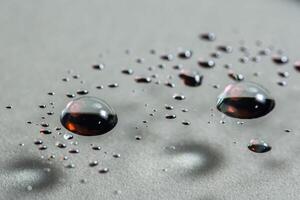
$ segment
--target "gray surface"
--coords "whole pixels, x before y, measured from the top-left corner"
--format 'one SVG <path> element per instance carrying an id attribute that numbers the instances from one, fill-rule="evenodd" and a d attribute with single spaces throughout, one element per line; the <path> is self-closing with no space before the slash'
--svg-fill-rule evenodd
<path id="1" fill-rule="evenodd" d="M 299 37 L 300 1 L 290 0 L 242 1 L 238 0 L 222 1 L 158 1 L 115 1 L 22 1 L 10 0 L 0 2 L 0 83 L 1 99 L 0 130 L 1 134 L 0 185 L 0 199 L 210 199 L 299 199 L 299 117 L 299 76 L 290 65 L 283 67 L 292 74 L 285 88 L 277 86 L 277 68 L 269 59 L 265 59 L 259 64 L 252 63 L 241 65 L 236 61 L 240 55 L 236 50 L 232 55 L 224 56 L 214 70 L 200 70 L 195 63 L 197 57 L 206 56 L 214 49 L 214 44 L 227 43 L 237 48 L 239 40 L 245 40 L 247 45 L 255 50 L 254 42 L 258 39 L 263 41 L 266 46 L 271 44 L 286 51 L 293 61 L 299 57 Z M 54 144 L 58 140 L 63 141 L 62 137 L 40 136 L 38 126 L 26 124 L 26 121 L 40 122 L 45 111 L 38 108 L 41 103 L 55 102 L 55 115 L 46 120 L 54 127 L 60 125 L 58 115 L 68 101 L 64 94 L 80 88 L 90 89 L 91 95 L 103 98 L 115 108 L 119 115 L 120 122 L 110 134 L 91 138 L 77 136 L 75 139 L 81 152 L 77 155 L 70 155 L 70 161 L 61 161 L 61 155 L 68 155 L 67 150 L 57 149 Z M 232 62 L 237 72 L 242 72 L 248 80 L 259 82 L 271 91 L 277 103 L 275 110 L 265 117 L 247 122 L 243 126 L 235 124 L 237 120 L 225 118 L 227 123 L 223 125 L 218 122 L 222 119 L 220 112 L 214 111 L 215 117 L 210 117 L 210 108 L 214 108 L 217 96 L 225 85 L 230 82 L 221 64 Z M 198 69 L 205 75 L 204 85 L 199 88 L 186 88 L 176 79 L 176 88 L 172 89 L 154 84 L 148 85 L 136 85 L 132 78 L 120 74 L 120 69 L 131 65 L 137 74 L 149 74 L 145 66 L 160 64 L 158 57 L 149 55 L 149 49 L 155 48 L 158 52 L 175 52 L 178 46 L 190 48 L 196 53 L 192 61 L 183 61 L 187 68 Z M 273 146 L 272 152 L 257 155 L 249 151 L 246 146 L 250 139 L 255 137 L 263 138 Z M 196 35 L 206 31 L 215 31 L 219 39 L 214 43 L 200 42 Z M 67 75 L 67 68 L 81 75 L 86 84 L 80 84 L 79 80 L 73 80 L 68 83 L 62 83 L 61 78 Z M 178 115 L 176 120 L 165 120 L 163 116 L 167 113 L 163 108 L 165 103 L 173 104 Z M 42 138 L 49 147 L 48 151 L 40 152 L 32 143 L 35 138 Z M 107 85 L 114 82 L 119 82 L 120 88 L 98 90 L 94 89 L 97 84 Z M 103 61 L 107 66 L 103 72 L 95 72 L 89 65 Z M 176 102 L 171 98 L 174 92 L 183 92 L 187 97 L 186 101 Z M 48 156 L 55 153 L 56 159 L 50 165 L 41 161 L 40 155 Z M 157 69 L 162 81 L 173 71 L 169 68 L 161 72 Z M 99 144 L 103 149 L 97 153 L 90 150 L 90 143 Z M 96 169 L 88 167 L 89 160 L 99 160 L 100 164 Z M 110 173 L 103 175 L 97 172 L 100 167 L 110 167 Z M 134 62 L 137 57 L 145 57 L 146 63 L 140 66 Z M 189 119 L 193 125 L 185 127 L 179 122 L 184 119 Z M 159 110 L 153 119 L 148 115 L 154 107 Z M 77 166 L 73 169 L 67 169 L 63 166 L 71 162 Z M 175 144 L 176 150 L 170 152 L 164 148 Z M 116 159 L 111 156 L 113 152 L 120 153 L 122 158 Z M 190 112 L 184 113 L 179 112 L 182 107 L 190 108 Z M 133 138 L 138 134 L 144 136 L 140 142 Z M 55 91 L 56 95 L 52 97 L 45 95 L 49 91 Z M 262 76 L 254 77 L 252 73 L 260 70 Z M 8 111 L 3 107 L 12 103 L 13 109 Z M 212 88 L 212 84 L 220 84 L 221 88 L 217 90 Z M 131 49 L 131 55 L 124 55 L 124 49 Z M 140 122 L 145 119 L 149 121 L 148 128 Z M 50 167 L 52 172 L 43 172 L 44 167 Z M 25 191 L 28 185 L 34 186 L 32 191 Z M 84 184 L 80 183 L 81 178 L 86 178 L 88 182 Z M 292 129 L 291 133 L 284 133 L 285 128 Z M 17 145 L 24 142 L 23 148 Z M 103 52 L 103 58 L 98 57 Z"/>

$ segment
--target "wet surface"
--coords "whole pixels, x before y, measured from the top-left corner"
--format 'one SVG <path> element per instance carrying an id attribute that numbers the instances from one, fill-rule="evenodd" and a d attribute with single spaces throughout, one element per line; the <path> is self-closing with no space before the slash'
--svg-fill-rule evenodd
<path id="1" fill-rule="evenodd" d="M 299 29 L 294 25 L 298 23 L 300 3 L 296 1 L 254 1 L 244 2 L 233 0 L 229 2 L 217 1 L 166 2 L 156 1 L 111 2 L 103 1 L 93 1 L 89 4 L 65 0 L 61 1 L 20 3 L 15 1 L 0 2 L 1 45 L 0 50 L 0 88 L 3 95 L 0 100 L 1 111 L 0 118 L 1 145 L 0 176 L 0 194 L 7 199 L 139 199 L 297 199 L 299 195 L 300 160 L 299 135 L 299 79 Z M 68 102 L 81 96 L 92 96 L 103 99 L 111 105 L 118 115 L 118 124 L 107 134 L 89 137 L 69 133 L 60 123 L 59 115 Z M 217 97 L 227 85 L 236 82 L 239 74 L 243 74 L 243 81 L 252 81 L 268 88 L 276 102 L 274 109 L 268 114 L 260 118 L 251 119 L 237 119 L 229 117 L 216 109 Z M 181 70 L 196 71 L 204 78 L 198 87 L 187 86 L 179 76 Z M 256 138 L 272 146 L 272 150 L 264 153 L 255 153 L 248 149 L 249 141 Z M 200 60 L 213 60 L 215 65 L 199 65 Z M 288 63 L 279 60 L 273 60 L 274 56 L 288 56 Z M 136 82 L 135 77 L 150 77 L 152 81 Z M 193 55 L 180 54 L 183 50 L 190 50 Z M 288 72 L 289 76 L 278 75 L 279 71 Z M 211 58 L 211 53 L 217 51 L 218 55 Z M 230 69 L 235 76 L 229 77 Z M 274 16 L 279 16 L 274 24 Z M 167 104 L 173 109 L 165 109 Z M 287 82 L 283 87 L 279 83 Z M 227 45 L 233 48 L 228 50 Z"/>

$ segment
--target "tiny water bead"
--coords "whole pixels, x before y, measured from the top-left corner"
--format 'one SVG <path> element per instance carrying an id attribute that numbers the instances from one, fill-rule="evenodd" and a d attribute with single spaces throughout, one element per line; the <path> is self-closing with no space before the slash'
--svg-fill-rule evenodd
<path id="1" fill-rule="evenodd" d="M 116 125 L 118 120 L 117 116 L 115 112 L 107 103 L 100 99 L 95 97 L 82 97 L 74 100 L 68 103 L 66 107 L 62 112 L 60 119 L 63 126 L 70 131 L 79 135 L 88 136 L 92 136 L 101 135 L 106 133 L 113 129 Z"/>
<path id="2" fill-rule="evenodd" d="M 217 102 L 217 109 L 228 116 L 235 118 L 246 119 L 258 118 L 264 116 L 274 109 L 275 105 L 275 100 L 271 96 L 267 90 L 261 86 L 255 83 L 249 82 L 243 82 L 241 83 L 229 84 L 219 96 Z"/>
<path id="3" fill-rule="evenodd" d="M 123 74 L 130 75 L 131 75 L 135 72 L 131 69 L 124 69 L 121 71 Z"/>
<path id="4" fill-rule="evenodd" d="M 152 79 L 149 77 L 135 77 L 135 82 L 140 83 L 151 83 Z"/>
<path id="5" fill-rule="evenodd" d="M 256 153 L 264 153 L 270 151 L 272 148 L 269 144 L 261 140 L 257 139 L 252 139 L 248 145 L 248 149 Z"/>
<path id="6" fill-rule="evenodd" d="M 173 97 L 175 100 L 184 100 L 186 97 L 184 95 L 178 94 L 174 94 Z"/>
<path id="7" fill-rule="evenodd" d="M 178 57 L 182 59 L 187 59 L 191 58 L 193 53 L 192 52 L 191 50 L 186 50 L 182 51 L 178 53 Z"/>
<path id="8" fill-rule="evenodd" d="M 216 38 L 216 34 L 211 32 L 207 32 L 209 33 L 204 33 L 200 34 L 200 38 L 204 40 L 210 41 L 214 41 Z"/>
<path id="9" fill-rule="evenodd" d="M 218 50 L 223 52 L 226 53 L 231 53 L 233 51 L 233 47 L 228 45 L 221 45 L 217 47 Z"/>
<path id="10" fill-rule="evenodd" d="M 242 74 L 238 74 L 233 72 L 229 72 L 228 75 L 232 80 L 239 81 L 243 81 L 244 80 L 244 76 Z"/>
<path id="11" fill-rule="evenodd" d="M 289 62 L 289 58 L 287 56 L 281 55 L 274 55 L 272 58 L 273 62 L 277 64 L 285 64 Z"/>
<path id="12" fill-rule="evenodd" d="M 176 117 L 176 115 L 174 114 L 168 114 L 164 117 L 167 119 L 175 119 Z"/>
<path id="13" fill-rule="evenodd" d="M 179 76 L 182 81 L 183 79 L 184 84 L 188 86 L 194 87 L 199 86 L 202 84 L 203 76 L 201 75 L 197 72 L 191 72 L 184 70 L 180 72 Z"/>
<path id="14" fill-rule="evenodd" d="M 172 61 L 174 57 L 172 54 L 163 54 L 163 56 L 162 54 L 160 58 L 163 60 L 168 61 Z"/>
<path id="15" fill-rule="evenodd" d="M 111 83 L 113 84 L 109 84 L 108 87 L 111 88 L 115 88 L 119 87 L 119 84 L 117 83 Z"/>
<path id="16" fill-rule="evenodd" d="M 205 68 L 213 68 L 215 66 L 215 62 L 212 60 L 206 60 L 200 59 L 198 62 L 199 65 Z"/>
<path id="17" fill-rule="evenodd" d="M 92 68 L 96 70 L 100 70 L 104 69 L 104 64 L 94 64 L 96 65 L 92 65 Z"/>
<path id="18" fill-rule="evenodd" d="M 88 90 L 78 90 L 77 93 L 79 95 L 85 95 L 89 93 Z"/>

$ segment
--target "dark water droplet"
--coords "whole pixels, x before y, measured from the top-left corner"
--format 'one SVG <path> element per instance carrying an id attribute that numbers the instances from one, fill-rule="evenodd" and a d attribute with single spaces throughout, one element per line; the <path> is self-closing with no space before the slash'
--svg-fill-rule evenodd
<path id="1" fill-rule="evenodd" d="M 38 149 L 41 150 L 46 150 L 47 148 L 47 146 L 46 145 L 42 145 L 41 147 L 40 145 Z"/>
<path id="2" fill-rule="evenodd" d="M 284 71 L 279 71 L 278 74 L 280 77 L 285 78 L 289 77 L 289 73 L 287 71 L 283 72 Z"/>
<path id="3" fill-rule="evenodd" d="M 190 111 L 186 108 L 181 109 L 182 112 L 186 112 Z"/>
<path id="4" fill-rule="evenodd" d="M 182 59 L 187 59 L 191 58 L 193 53 L 192 52 L 191 50 L 186 50 L 182 51 L 178 53 L 178 57 Z"/>
<path id="5" fill-rule="evenodd" d="M 39 105 L 39 108 L 43 108 L 42 109 L 46 108 L 46 105 Z"/>
<path id="6" fill-rule="evenodd" d="M 79 79 L 80 77 L 80 75 L 73 75 L 72 77 L 75 79 Z"/>
<path id="7" fill-rule="evenodd" d="M 215 33 L 209 32 L 207 33 L 203 33 L 199 36 L 204 40 L 211 41 L 213 41 L 217 38 L 216 37 Z"/>
<path id="8" fill-rule="evenodd" d="M 252 139 L 249 144 L 248 147 L 248 149 L 256 153 L 264 153 L 269 151 L 273 148 L 270 145 L 263 141 L 258 139 Z"/>
<path id="9" fill-rule="evenodd" d="M 68 78 L 62 78 L 62 81 L 67 82 L 71 79 Z"/>
<path id="10" fill-rule="evenodd" d="M 299 72 L 300 72 L 300 61 L 296 61 L 294 64 L 294 68 Z"/>
<path id="11" fill-rule="evenodd" d="M 43 144 L 43 141 L 38 139 L 39 140 L 35 140 L 34 143 L 35 145 L 39 145 Z"/>
<path id="12" fill-rule="evenodd" d="M 99 173 L 104 174 L 108 173 L 109 171 L 109 169 L 107 168 L 103 168 L 99 170 Z"/>
<path id="13" fill-rule="evenodd" d="M 73 149 L 69 150 L 69 153 L 76 154 L 80 153 L 79 152 L 79 150 L 77 149 Z"/>
<path id="14" fill-rule="evenodd" d="M 101 150 L 101 147 L 99 146 L 93 146 L 92 149 L 95 150 Z"/>
<path id="15" fill-rule="evenodd" d="M 180 70 L 184 67 L 181 65 L 174 65 L 173 68 L 175 70 Z"/>
<path id="16" fill-rule="evenodd" d="M 136 141 L 137 140 L 141 140 L 142 138 L 142 136 L 135 136 Z"/>
<path id="17" fill-rule="evenodd" d="M 221 94 L 219 95 L 217 103 L 217 109 L 223 113 L 231 117 L 243 119 L 249 119 L 261 117 L 267 114 L 272 111 L 275 106 L 275 100 L 271 96 L 267 90 L 260 86 L 254 83 L 248 82 L 229 84 Z"/>
<path id="18" fill-rule="evenodd" d="M 69 98 L 73 98 L 77 95 L 73 94 L 67 94 L 65 95 Z"/>
<path id="19" fill-rule="evenodd" d="M 176 115 L 174 114 L 168 114 L 164 117 L 167 119 L 175 119 L 176 117 Z"/>
<path id="20" fill-rule="evenodd" d="M 135 80 L 135 82 L 140 83 L 151 83 L 152 79 L 149 77 L 136 77 Z"/>
<path id="21" fill-rule="evenodd" d="M 238 60 L 242 63 L 247 63 L 249 60 L 250 59 L 246 56 L 243 57 Z"/>
<path id="22" fill-rule="evenodd" d="M 77 93 L 79 95 L 85 95 L 89 93 L 88 90 L 78 90 Z"/>
<path id="23" fill-rule="evenodd" d="M 104 64 L 96 64 L 91 67 L 96 70 L 100 70 L 104 69 Z"/>
<path id="24" fill-rule="evenodd" d="M 120 154 L 114 153 L 113 156 L 115 158 L 120 158 L 122 156 Z"/>
<path id="25" fill-rule="evenodd" d="M 254 62 L 257 63 L 259 63 L 261 61 L 261 57 L 259 56 L 255 56 L 250 59 Z"/>
<path id="26" fill-rule="evenodd" d="M 41 126 L 44 127 L 49 127 L 49 124 L 47 123 L 43 123 L 45 122 L 41 123 Z"/>
<path id="27" fill-rule="evenodd" d="M 286 86 L 287 84 L 287 82 L 285 81 L 279 81 L 276 83 L 280 86 Z"/>
<path id="28" fill-rule="evenodd" d="M 221 53 L 219 52 L 214 52 L 210 54 L 211 57 L 216 58 L 220 58 L 221 57 Z"/>
<path id="29" fill-rule="evenodd" d="M 119 84 L 117 83 L 111 83 L 113 84 L 109 84 L 108 87 L 111 88 L 115 88 L 119 87 Z"/>
<path id="30" fill-rule="evenodd" d="M 66 144 L 58 142 L 57 141 L 56 146 L 59 148 L 66 148 L 67 147 Z"/>
<path id="31" fill-rule="evenodd" d="M 165 86 L 172 88 L 176 87 L 175 86 L 175 84 L 170 82 L 165 82 Z"/>
<path id="32" fill-rule="evenodd" d="M 160 64 L 156 66 L 160 69 L 165 69 L 166 68 L 165 64 Z"/>
<path id="33" fill-rule="evenodd" d="M 232 46 L 226 45 L 221 45 L 217 47 L 218 50 L 223 52 L 226 53 L 231 53 L 233 50 Z"/>
<path id="34" fill-rule="evenodd" d="M 52 96 L 56 94 L 53 92 L 48 92 L 48 95 Z"/>
<path id="35" fill-rule="evenodd" d="M 233 72 L 229 72 L 228 75 L 230 78 L 236 81 L 243 81 L 244 80 L 244 76 L 242 74 L 238 74 Z"/>
<path id="36" fill-rule="evenodd" d="M 175 108 L 173 106 L 169 105 L 165 105 L 165 109 L 169 110 L 173 110 Z"/>
<path id="37" fill-rule="evenodd" d="M 131 75 L 135 72 L 131 69 L 123 69 L 121 72 L 124 74 Z"/>
<path id="38" fill-rule="evenodd" d="M 274 55 L 272 58 L 273 62 L 277 64 L 285 64 L 289 62 L 289 58 L 287 56 L 281 55 Z"/>
<path id="39" fill-rule="evenodd" d="M 172 54 L 163 54 L 163 56 L 162 54 L 160 58 L 163 60 L 168 61 L 172 61 L 174 57 Z"/>
<path id="40" fill-rule="evenodd" d="M 47 112 L 47 115 L 53 115 L 55 113 L 53 112 Z"/>
<path id="41" fill-rule="evenodd" d="M 107 103 L 100 99 L 93 97 L 82 97 L 74 100 L 68 103 L 66 107 L 62 112 L 60 120 L 63 126 L 70 131 L 77 134 L 85 136 L 92 136 L 104 134 L 108 132 L 113 129 L 116 125 L 118 120 L 117 116 L 115 112 Z"/>
<path id="42" fill-rule="evenodd" d="M 47 135 L 53 133 L 49 130 L 45 129 L 41 129 L 40 132 L 40 133 L 45 134 Z"/>
<path id="43" fill-rule="evenodd" d="M 10 105 L 6 106 L 6 109 L 12 109 L 12 107 L 13 106 Z"/>
<path id="44" fill-rule="evenodd" d="M 203 76 L 201 75 L 197 72 L 191 72 L 184 70 L 185 71 L 181 71 L 181 73 L 179 75 L 180 79 L 183 80 L 184 84 L 188 86 L 194 87 L 199 86 L 202 84 Z"/>
<path id="45" fill-rule="evenodd" d="M 181 124 L 186 125 L 190 125 L 191 123 L 189 121 L 185 120 L 181 122 L 183 123 Z"/>
<path id="46" fill-rule="evenodd" d="M 89 164 L 90 167 L 94 167 L 98 165 L 98 161 L 91 161 Z"/>
<path id="47" fill-rule="evenodd" d="M 184 100 L 185 98 L 185 96 L 180 94 L 174 94 L 173 97 L 175 100 Z"/>
<path id="48" fill-rule="evenodd" d="M 137 63 L 141 63 L 140 64 L 145 62 L 145 59 L 143 58 L 137 58 L 136 61 Z"/>
<path id="49" fill-rule="evenodd" d="M 211 68 L 215 66 L 215 62 L 212 60 L 199 60 L 198 63 L 199 65 L 205 68 Z"/>

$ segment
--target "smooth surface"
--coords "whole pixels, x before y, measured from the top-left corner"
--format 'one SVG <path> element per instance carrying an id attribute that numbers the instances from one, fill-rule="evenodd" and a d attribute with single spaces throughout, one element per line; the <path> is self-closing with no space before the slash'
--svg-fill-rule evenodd
<path id="1" fill-rule="evenodd" d="M 300 179 L 299 111 L 300 74 L 293 69 L 292 63 L 300 57 L 299 25 L 300 13 L 300 0 L 290 0 L 242 1 L 238 0 L 150 1 L 135 0 L 131 1 L 66 1 L 22 1 L 11 0 L 0 2 L 0 95 L 0 138 L 0 199 L 137 199 L 217 200 L 222 199 L 299 199 Z M 39 134 L 40 126 L 26 124 L 27 121 L 42 122 L 40 117 L 45 116 L 52 130 L 60 125 L 59 114 L 69 100 L 64 94 L 87 88 L 91 95 L 102 98 L 115 108 L 119 118 L 116 128 L 108 134 L 97 137 L 74 137 L 79 144 L 75 147 L 54 132 L 55 137 Z M 270 90 L 276 101 L 276 108 L 264 118 L 246 121 L 244 125 L 238 125 L 236 120 L 225 118 L 226 124 L 219 124 L 223 116 L 214 109 L 218 95 L 231 80 L 227 77 L 227 71 L 222 66 L 227 63 L 232 63 L 236 71 L 242 73 L 246 79 L 260 83 Z M 158 53 L 175 52 L 178 46 L 194 50 L 193 59 L 186 61 L 172 61 L 165 70 L 156 69 L 161 81 L 165 81 L 168 74 L 177 74 L 170 68 L 174 64 L 182 63 L 190 69 L 196 69 L 204 74 L 203 86 L 196 88 L 186 88 L 177 77 L 174 88 L 149 84 L 136 84 L 131 76 L 120 74 L 122 68 L 133 67 L 136 76 L 150 74 L 146 67 L 162 63 L 158 56 L 149 55 L 149 49 L 155 49 Z M 237 50 L 239 40 L 244 40 L 252 50 L 258 49 L 255 45 L 256 40 L 263 40 L 263 45 L 283 49 L 292 60 L 287 66 L 276 67 L 268 57 L 258 64 L 241 64 L 237 61 L 241 54 Z M 219 43 L 233 45 L 234 52 L 221 58 L 214 69 L 202 69 L 197 66 L 197 58 L 208 56 Z M 255 154 L 247 149 L 248 142 L 257 136 L 272 145 L 272 150 L 264 154 Z M 280 87 L 275 83 L 280 79 L 277 73 L 278 69 L 285 69 L 291 73 L 286 87 Z M 198 33 L 212 31 L 218 35 L 214 43 L 199 41 Z M 41 152 L 33 143 L 39 137 L 49 148 Z M 101 72 L 92 69 L 91 65 L 104 62 L 107 67 Z M 171 95 L 182 92 L 188 99 L 176 102 Z M 57 157 L 50 164 L 44 163 L 40 156 L 48 157 L 51 153 Z M 55 102 L 54 116 L 46 116 L 50 102 Z M 66 73 L 69 68 L 81 76 L 77 81 Z M 55 146 L 56 141 L 63 141 L 69 146 L 65 149 L 60 149 Z M 91 143 L 102 146 L 102 150 L 96 152 L 90 148 Z M 164 104 L 172 104 L 175 108 L 172 113 L 164 109 Z M 67 153 L 70 148 L 78 148 L 81 153 L 74 155 Z M 175 120 L 164 119 L 167 113 L 178 115 Z M 108 167 L 110 171 L 106 174 L 99 174 L 98 169 Z M 87 165 L 94 160 L 99 160 L 99 165 L 92 168 Z M 145 64 L 136 64 L 135 59 L 140 57 L 145 58 Z M 118 82 L 119 88 L 107 88 L 107 84 Z M 191 121 L 191 126 L 184 126 L 180 123 L 185 119 Z M 154 107 L 158 110 L 154 117 L 148 116 Z M 100 91 L 94 88 L 101 83 L 106 87 Z M 71 81 L 66 83 L 60 80 L 64 77 L 70 77 Z M 38 104 L 47 104 L 47 109 L 39 109 Z M 71 163 L 76 164 L 74 169 L 64 168 Z M 112 153 L 121 153 L 121 158 L 114 158 Z M 63 155 L 70 157 L 68 161 L 60 161 Z M 135 135 L 141 135 L 143 140 L 135 141 Z M 57 94 L 53 97 L 46 94 L 52 90 Z M 212 84 L 219 84 L 221 89 L 213 89 Z M 190 112 L 182 113 L 180 108 L 188 108 Z M 260 77 L 254 77 L 253 72 L 261 72 Z M 8 105 L 13 105 L 13 110 L 4 109 Z M 130 49 L 130 56 L 124 53 L 125 49 Z M 28 185 L 32 185 L 32 191 L 27 191 Z M 80 179 L 87 179 L 87 183 L 81 183 Z M 148 127 L 141 121 L 148 120 Z M 167 148 L 174 145 L 176 150 Z M 284 129 L 292 129 L 287 134 Z M 81 85 L 80 80 L 86 81 Z M 25 144 L 22 148 L 19 143 Z"/>

